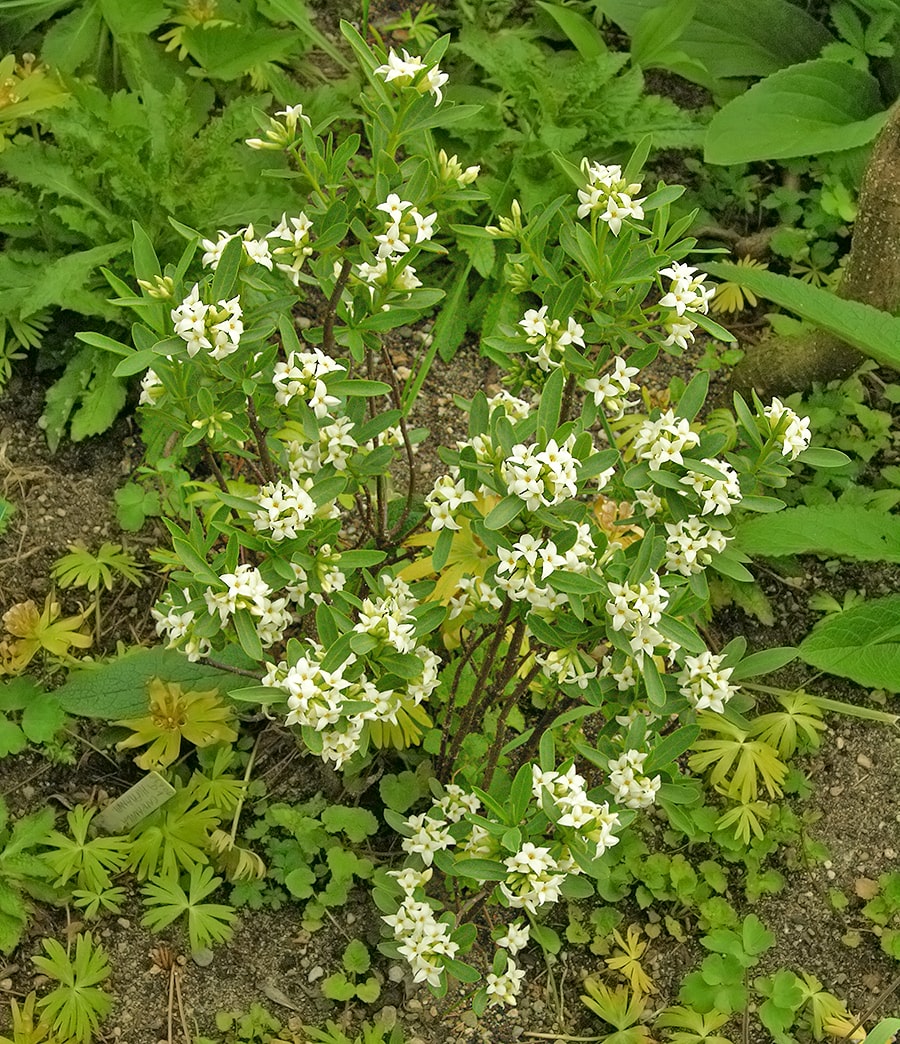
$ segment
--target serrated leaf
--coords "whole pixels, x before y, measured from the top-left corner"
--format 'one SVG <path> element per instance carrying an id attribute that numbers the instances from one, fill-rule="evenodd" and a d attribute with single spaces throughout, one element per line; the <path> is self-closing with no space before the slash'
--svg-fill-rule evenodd
<path id="1" fill-rule="evenodd" d="M 799 280 L 761 269 L 720 262 L 709 262 L 704 265 L 712 275 L 735 283 L 795 313 L 817 327 L 830 333 L 882 364 L 896 369 L 900 367 L 900 319 L 867 304 L 838 297 L 832 293 Z"/>
<path id="2" fill-rule="evenodd" d="M 900 596 L 893 595 L 881 599 L 873 600 L 821 621 L 799 647 L 799 655 L 807 663 L 826 672 L 849 678 L 863 686 L 900 692 Z"/>
<path id="3" fill-rule="evenodd" d="M 816 554 L 853 558 L 863 561 L 879 561 L 900 562 L 900 517 L 859 507 L 833 503 L 808 507 L 804 506 L 789 508 L 776 514 L 745 519 L 736 527 L 734 546 L 745 554 L 772 557 L 801 554 Z"/>

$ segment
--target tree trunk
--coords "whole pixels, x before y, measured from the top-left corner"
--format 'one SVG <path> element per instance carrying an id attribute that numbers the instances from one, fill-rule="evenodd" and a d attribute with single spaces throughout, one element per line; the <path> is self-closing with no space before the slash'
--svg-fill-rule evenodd
<path id="1" fill-rule="evenodd" d="M 900 309 L 900 106 L 894 105 L 876 142 L 862 181 L 857 216 L 849 255 L 837 293 L 842 298 L 859 301 L 891 313 Z M 839 339 L 823 331 L 817 331 L 807 337 L 791 339 L 771 337 L 750 348 L 733 372 L 732 383 L 735 389 L 745 394 L 754 388 L 763 399 L 807 389 L 814 381 L 825 382 L 846 376 L 865 358 L 860 353 Z"/>

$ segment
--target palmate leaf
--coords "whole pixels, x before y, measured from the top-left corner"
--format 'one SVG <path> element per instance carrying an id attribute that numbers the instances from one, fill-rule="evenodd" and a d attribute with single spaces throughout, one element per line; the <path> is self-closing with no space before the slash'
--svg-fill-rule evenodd
<path id="1" fill-rule="evenodd" d="M 129 864 L 140 881 L 159 874 L 175 879 L 182 871 L 190 871 L 209 862 L 205 849 L 211 832 L 219 825 L 220 817 L 218 811 L 204 804 L 195 804 L 193 792 L 182 790 L 168 801 L 164 807 L 138 824 L 129 836 L 132 843 Z"/>
<path id="2" fill-rule="evenodd" d="M 788 768 L 780 759 L 776 750 L 767 743 L 749 738 L 748 734 L 726 720 L 715 715 L 701 714 L 697 722 L 705 731 L 717 733 L 719 738 L 698 740 L 692 748 L 697 752 L 690 757 L 689 764 L 693 771 L 708 771 L 711 784 L 722 788 L 728 796 L 745 804 L 756 800 L 761 785 L 771 797 L 781 796 L 782 786 Z"/>
<path id="3" fill-rule="evenodd" d="M 95 944 L 89 932 L 76 936 L 74 961 L 57 940 L 43 939 L 46 956 L 33 956 L 32 961 L 45 974 L 60 984 L 37 1003 L 58 1038 L 74 1044 L 88 1044 L 97 1033 L 101 1021 L 109 1012 L 112 1006 L 112 999 L 99 985 L 109 977 L 110 967 L 106 953 L 99 944 Z"/>
<path id="4" fill-rule="evenodd" d="M 67 814 L 70 837 L 55 830 L 49 834 L 45 843 L 53 850 L 44 857 L 57 875 L 57 884 L 64 884 L 74 878 L 79 888 L 101 893 L 110 886 L 111 875 L 122 870 L 128 857 L 130 845 L 126 839 L 119 837 L 89 837 L 90 824 L 95 814 L 95 810 L 78 805 Z"/>
<path id="5" fill-rule="evenodd" d="M 183 915 L 187 916 L 187 926 L 191 949 L 194 953 L 218 943 L 227 941 L 232 935 L 232 924 L 236 916 L 235 910 L 228 905 L 203 902 L 222 884 L 222 878 L 216 877 L 211 867 L 196 867 L 191 871 L 186 892 L 181 880 L 163 877 L 155 877 L 143 888 L 145 905 L 149 907 L 141 922 L 156 932 L 169 925 Z"/>

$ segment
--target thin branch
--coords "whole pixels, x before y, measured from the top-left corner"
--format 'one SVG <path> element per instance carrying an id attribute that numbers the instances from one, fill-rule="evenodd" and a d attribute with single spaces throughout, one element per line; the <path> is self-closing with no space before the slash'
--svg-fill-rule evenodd
<path id="1" fill-rule="evenodd" d="M 267 445 L 266 436 L 259 423 L 253 397 L 248 395 L 247 402 L 248 419 L 255 438 L 258 452 L 265 476 L 268 482 L 275 483 L 277 479 L 277 473 Z"/>
<path id="2" fill-rule="evenodd" d="M 233 666 L 217 661 L 205 656 L 201 656 L 197 661 L 201 663 L 219 670 L 250 678 L 259 681 L 259 675 L 252 671 Z"/>
<path id="3" fill-rule="evenodd" d="M 221 490 L 227 493 L 228 489 L 227 483 L 213 452 L 206 440 L 202 440 L 201 444 L 203 449 L 205 459 L 214 475 Z"/>
<path id="4" fill-rule="evenodd" d="M 323 326 L 323 350 L 330 355 L 335 349 L 334 328 L 337 304 L 349 277 L 352 263 L 349 258 L 345 258 L 331 295 L 328 300 L 327 309 Z"/>

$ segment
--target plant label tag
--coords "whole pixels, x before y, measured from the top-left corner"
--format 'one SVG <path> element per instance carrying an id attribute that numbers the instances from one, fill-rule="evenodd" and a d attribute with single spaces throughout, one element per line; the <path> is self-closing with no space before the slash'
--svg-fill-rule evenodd
<path id="1" fill-rule="evenodd" d="M 125 832 L 163 805 L 175 793 L 175 789 L 160 773 L 153 771 L 145 776 L 109 805 L 97 816 L 95 823 L 98 829 L 106 833 L 113 834 Z"/>

